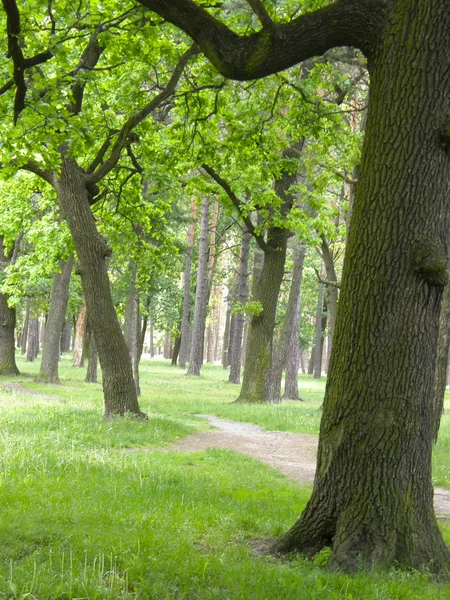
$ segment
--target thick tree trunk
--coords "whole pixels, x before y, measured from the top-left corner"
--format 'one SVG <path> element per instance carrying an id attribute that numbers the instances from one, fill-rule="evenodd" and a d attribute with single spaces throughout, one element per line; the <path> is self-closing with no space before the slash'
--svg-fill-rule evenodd
<path id="1" fill-rule="evenodd" d="M 86 345 L 85 340 L 87 332 L 87 306 L 83 305 L 78 315 L 76 322 L 75 331 L 74 350 L 72 364 L 73 367 L 81 368 L 84 367 L 84 361 L 85 355 L 84 350 Z"/>
<path id="2" fill-rule="evenodd" d="M 59 384 L 58 366 L 60 355 L 60 350 L 61 334 L 63 329 L 69 297 L 69 289 L 70 281 L 74 259 L 73 255 L 66 261 L 60 261 L 60 272 L 55 273 L 53 280 L 50 301 L 50 307 L 44 333 L 44 339 L 42 347 L 42 359 L 39 374 L 36 380 L 42 383 L 48 383 Z"/>
<path id="3" fill-rule="evenodd" d="M 35 317 L 30 318 L 28 329 L 28 335 L 27 354 L 26 358 L 27 362 L 31 362 L 36 359 L 39 353 L 39 328 L 40 330 L 39 322 L 39 318 Z"/>
<path id="4" fill-rule="evenodd" d="M 190 286 L 192 263 L 192 257 L 195 239 L 196 220 L 197 208 L 197 203 L 194 197 L 191 204 L 191 220 L 188 231 L 187 238 L 187 244 L 185 268 L 183 275 L 183 303 L 181 329 L 181 343 L 179 355 L 179 366 L 184 369 L 189 358 L 190 350 L 191 335 L 189 322 L 190 318 Z"/>
<path id="5" fill-rule="evenodd" d="M 232 341 L 230 369 L 229 382 L 235 384 L 240 384 L 241 359 L 242 344 L 245 320 L 245 316 L 242 312 L 238 312 L 234 317 L 234 328 Z M 250 248 L 250 241 L 251 237 L 248 231 L 244 229 L 242 237 L 238 281 L 237 302 L 243 306 L 247 302 L 248 294 L 248 268 Z"/>
<path id="6" fill-rule="evenodd" d="M 298 551 L 313 555 L 326 545 L 332 546 L 331 566 L 352 570 L 364 566 L 397 564 L 415 569 L 426 567 L 435 572 L 449 573 L 450 553 L 441 536 L 434 513 L 431 474 L 432 441 L 435 428 L 435 377 L 441 300 L 444 286 L 448 285 L 447 262 L 450 223 L 448 205 L 450 194 L 449 111 L 450 85 L 449 57 L 450 39 L 450 11 L 440 2 L 404 0 L 389 4 L 392 11 L 376 52 L 370 59 L 371 87 L 367 130 L 344 267 L 338 315 L 320 433 L 317 470 L 312 496 L 302 516 L 275 547 L 280 552 Z"/>
<path id="7" fill-rule="evenodd" d="M 199 242 L 199 253 L 197 277 L 197 281 L 192 338 L 188 374 L 199 376 L 203 360 L 203 341 L 205 325 L 206 311 L 206 302 L 208 290 L 208 234 L 209 212 L 209 200 L 206 196 L 202 201 L 201 218 L 201 224 Z"/>
<path id="8" fill-rule="evenodd" d="M 305 244 L 295 241 L 294 248 L 293 273 L 288 308 L 289 320 L 286 315 L 286 320 L 288 324 L 287 351 L 285 381 L 285 386 L 283 398 L 296 400 L 300 400 L 298 386 L 298 376 L 300 357 L 300 337 L 299 333 L 300 325 L 300 307 L 301 289 L 303 270 L 306 248 Z"/>
<path id="9" fill-rule="evenodd" d="M 61 176 L 55 183 L 62 212 L 68 223 L 74 242 L 79 262 L 78 267 L 90 322 L 97 346 L 101 366 L 105 407 L 105 417 L 130 413 L 141 417 L 145 416 L 140 410 L 128 351 L 113 304 L 105 260 L 111 253 L 105 241 L 98 233 L 90 207 L 83 174 L 74 159 L 66 158 L 63 162 Z"/>

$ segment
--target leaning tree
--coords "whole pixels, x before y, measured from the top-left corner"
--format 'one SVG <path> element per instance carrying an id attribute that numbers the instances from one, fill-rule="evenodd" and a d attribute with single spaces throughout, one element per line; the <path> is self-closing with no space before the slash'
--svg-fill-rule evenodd
<path id="1" fill-rule="evenodd" d="M 350 570 L 360 565 L 400 565 L 449 572 L 450 553 L 441 536 L 433 510 L 433 491 L 431 479 L 434 392 L 439 316 L 443 291 L 447 283 L 450 176 L 450 13 L 447 2 L 422 0 L 341 0 L 279 24 L 272 19 L 260 0 L 248 0 L 261 22 L 261 30 L 241 36 L 191 0 L 139 0 L 143 5 L 184 30 L 225 77 L 255 80 L 338 46 L 354 46 L 367 56 L 371 82 L 366 134 L 342 280 L 340 303 L 321 426 L 316 479 L 312 496 L 301 518 L 274 546 L 280 552 L 298 551 L 313 555 L 325 546 L 332 546 L 332 565 Z"/>

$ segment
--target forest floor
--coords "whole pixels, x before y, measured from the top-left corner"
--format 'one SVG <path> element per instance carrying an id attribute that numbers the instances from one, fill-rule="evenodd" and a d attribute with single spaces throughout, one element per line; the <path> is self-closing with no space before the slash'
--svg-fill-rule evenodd
<path id="1" fill-rule="evenodd" d="M 163 451 L 198 452 L 210 448 L 226 449 L 235 451 L 253 457 L 270 466 L 279 470 L 291 479 L 301 484 L 312 484 L 314 480 L 318 435 L 265 430 L 261 427 L 251 423 L 239 422 L 220 418 L 210 415 L 195 415 L 207 420 L 214 429 L 207 431 L 198 431 L 176 443 L 159 449 Z M 434 502 L 436 514 L 441 518 L 450 519 L 450 489 L 434 487 Z M 33 391 L 19 384 L 10 382 L 3 382 L 3 386 L 17 392 L 51 398 L 59 398 L 54 395 L 47 395 Z M 143 451 L 143 448 L 127 448 L 124 452 L 132 452 Z"/>
<path id="2" fill-rule="evenodd" d="M 260 426 L 248 423 L 237 422 L 208 415 L 195 415 L 206 419 L 216 429 L 209 431 L 199 431 L 178 442 L 163 449 L 169 451 L 191 452 L 204 450 L 208 448 L 216 448 L 233 450 L 253 457 L 274 468 L 278 469 L 290 478 L 302 484 L 313 484 L 316 465 L 316 455 L 318 439 L 317 435 L 264 430 Z M 436 514 L 440 517 L 450 518 L 450 490 L 443 488 L 434 487 L 434 502 Z"/>

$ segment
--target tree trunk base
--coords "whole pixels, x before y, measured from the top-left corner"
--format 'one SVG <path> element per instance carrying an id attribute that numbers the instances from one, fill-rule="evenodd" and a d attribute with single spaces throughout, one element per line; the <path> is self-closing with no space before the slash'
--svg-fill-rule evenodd
<path id="1" fill-rule="evenodd" d="M 58 376 L 59 375 L 48 375 L 50 374 L 42 373 L 44 374 L 39 374 L 35 379 L 36 382 L 46 384 L 61 385 L 61 382 Z"/>
<path id="2" fill-rule="evenodd" d="M 13 377 L 20 375 L 20 371 L 19 370 L 15 364 L 4 365 L 0 370 L 0 376 L 15 376 Z"/>
<path id="3" fill-rule="evenodd" d="M 312 498 L 301 516 L 291 529 L 274 544 L 271 550 L 274 554 L 300 553 L 312 558 L 325 547 L 331 547 L 332 553 L 329 565 L 330 569 L 350 573 L 368 569 L 387 568 L 397 565 L 404 568 L 427 571 L 450 578 L 450 550 L 444 543 L 432 508 L 420 515 L 405 504 L 402 511 L 398 510 L 400 504 L 392 509 L 390 515 L 370 513 L 363 515 L 359 510 L 358 506 L 364 505 L 367 499 L 355 501 L 340 507 L 338 498 L 320 497 L 314 493 Z"/>

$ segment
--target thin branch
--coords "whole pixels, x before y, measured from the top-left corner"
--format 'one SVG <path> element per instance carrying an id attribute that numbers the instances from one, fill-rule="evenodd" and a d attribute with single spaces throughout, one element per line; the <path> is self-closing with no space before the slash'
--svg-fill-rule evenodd
<path id="1" fill-rule="evenodd" d="M 191 57 L 199 52 L 196 46 L 193 46 L 185 52 L 179 60 L 166 87 L 145 106 L 136 112 L 127 119 L 120 130 L 110 154 L 109 158 L 96 169 L 89 177 L 92 182 L 98 182 L 115 167 L 120 157 L 122 151 L 129 143 L 129 135 L 140 123 L 173 94 L 180 79 L 184 69 Z"/>
<path id="2" fill-rule="evenodd" d="M 319 272 L 315 266 L 314 268 L 318 282 L 328 286 L 333 286 L 339 289 L 341 285 L 340 282 L 334 281 L 330 281 L 322 278 Z"/>
<path id="3" fill-rule="evenodd" d="M 20 167 L 20 168 L 27 171 L 31 172 L 35 174 L 47 182 L 54 187 L 55 182 L 54 177 L 52 173 L 41 168 L 38 164 L 33 161 L 29 161 Z"/>
<path id="4" fill-rule="evenodd" d="M 256 229 L 251 220 L 249 215 L 246 215 L 243 210 L 243 205 L 241 201 L 232 190 L 228 182 L 221 177 L 212 167 L 206 164 L 202 164 L 202 167 L 219 186 L 223 189 L 230 199 L 233 205 L 246 226 L 248 231 L 255 239 L 261 249 L 265 252 L 272 252 L 273 248 L 268 244 L 266 242 L 262 236 L 256 232 Z"/>
<path id="5" fill-rule="evenodd" d="M 25 106 L 25 100 L 27 89 L 25 81 L 25 70 L 50 59 L 53 55 L 49 51 L 40 53 L 30 58 L 25 58 L 22 51 L 21 42 L 21 32 L 20 13 L 17 6 L 16 0 L 2 0 L 2 4 L 6 14 L 7 18 L 8 57 L 12 59 L 13 63 L 13 80 L 16 87 L 16 91 L 14 103 L 13 121 L 15 125 L 19 117 Z M 2 89 L 3 93 L 7 90 L 3 89 L 9 84 L 9 81 Z M 6 88 L 10 89 L 11 86 Z"/>
<path id="6" fill-rule="evenodd" d="M 264 6 L 261 0 L 246 0 L 260 21 L 262 26 L 270 30 L 274 27 L 274 23 L 271 18 Z"/>

